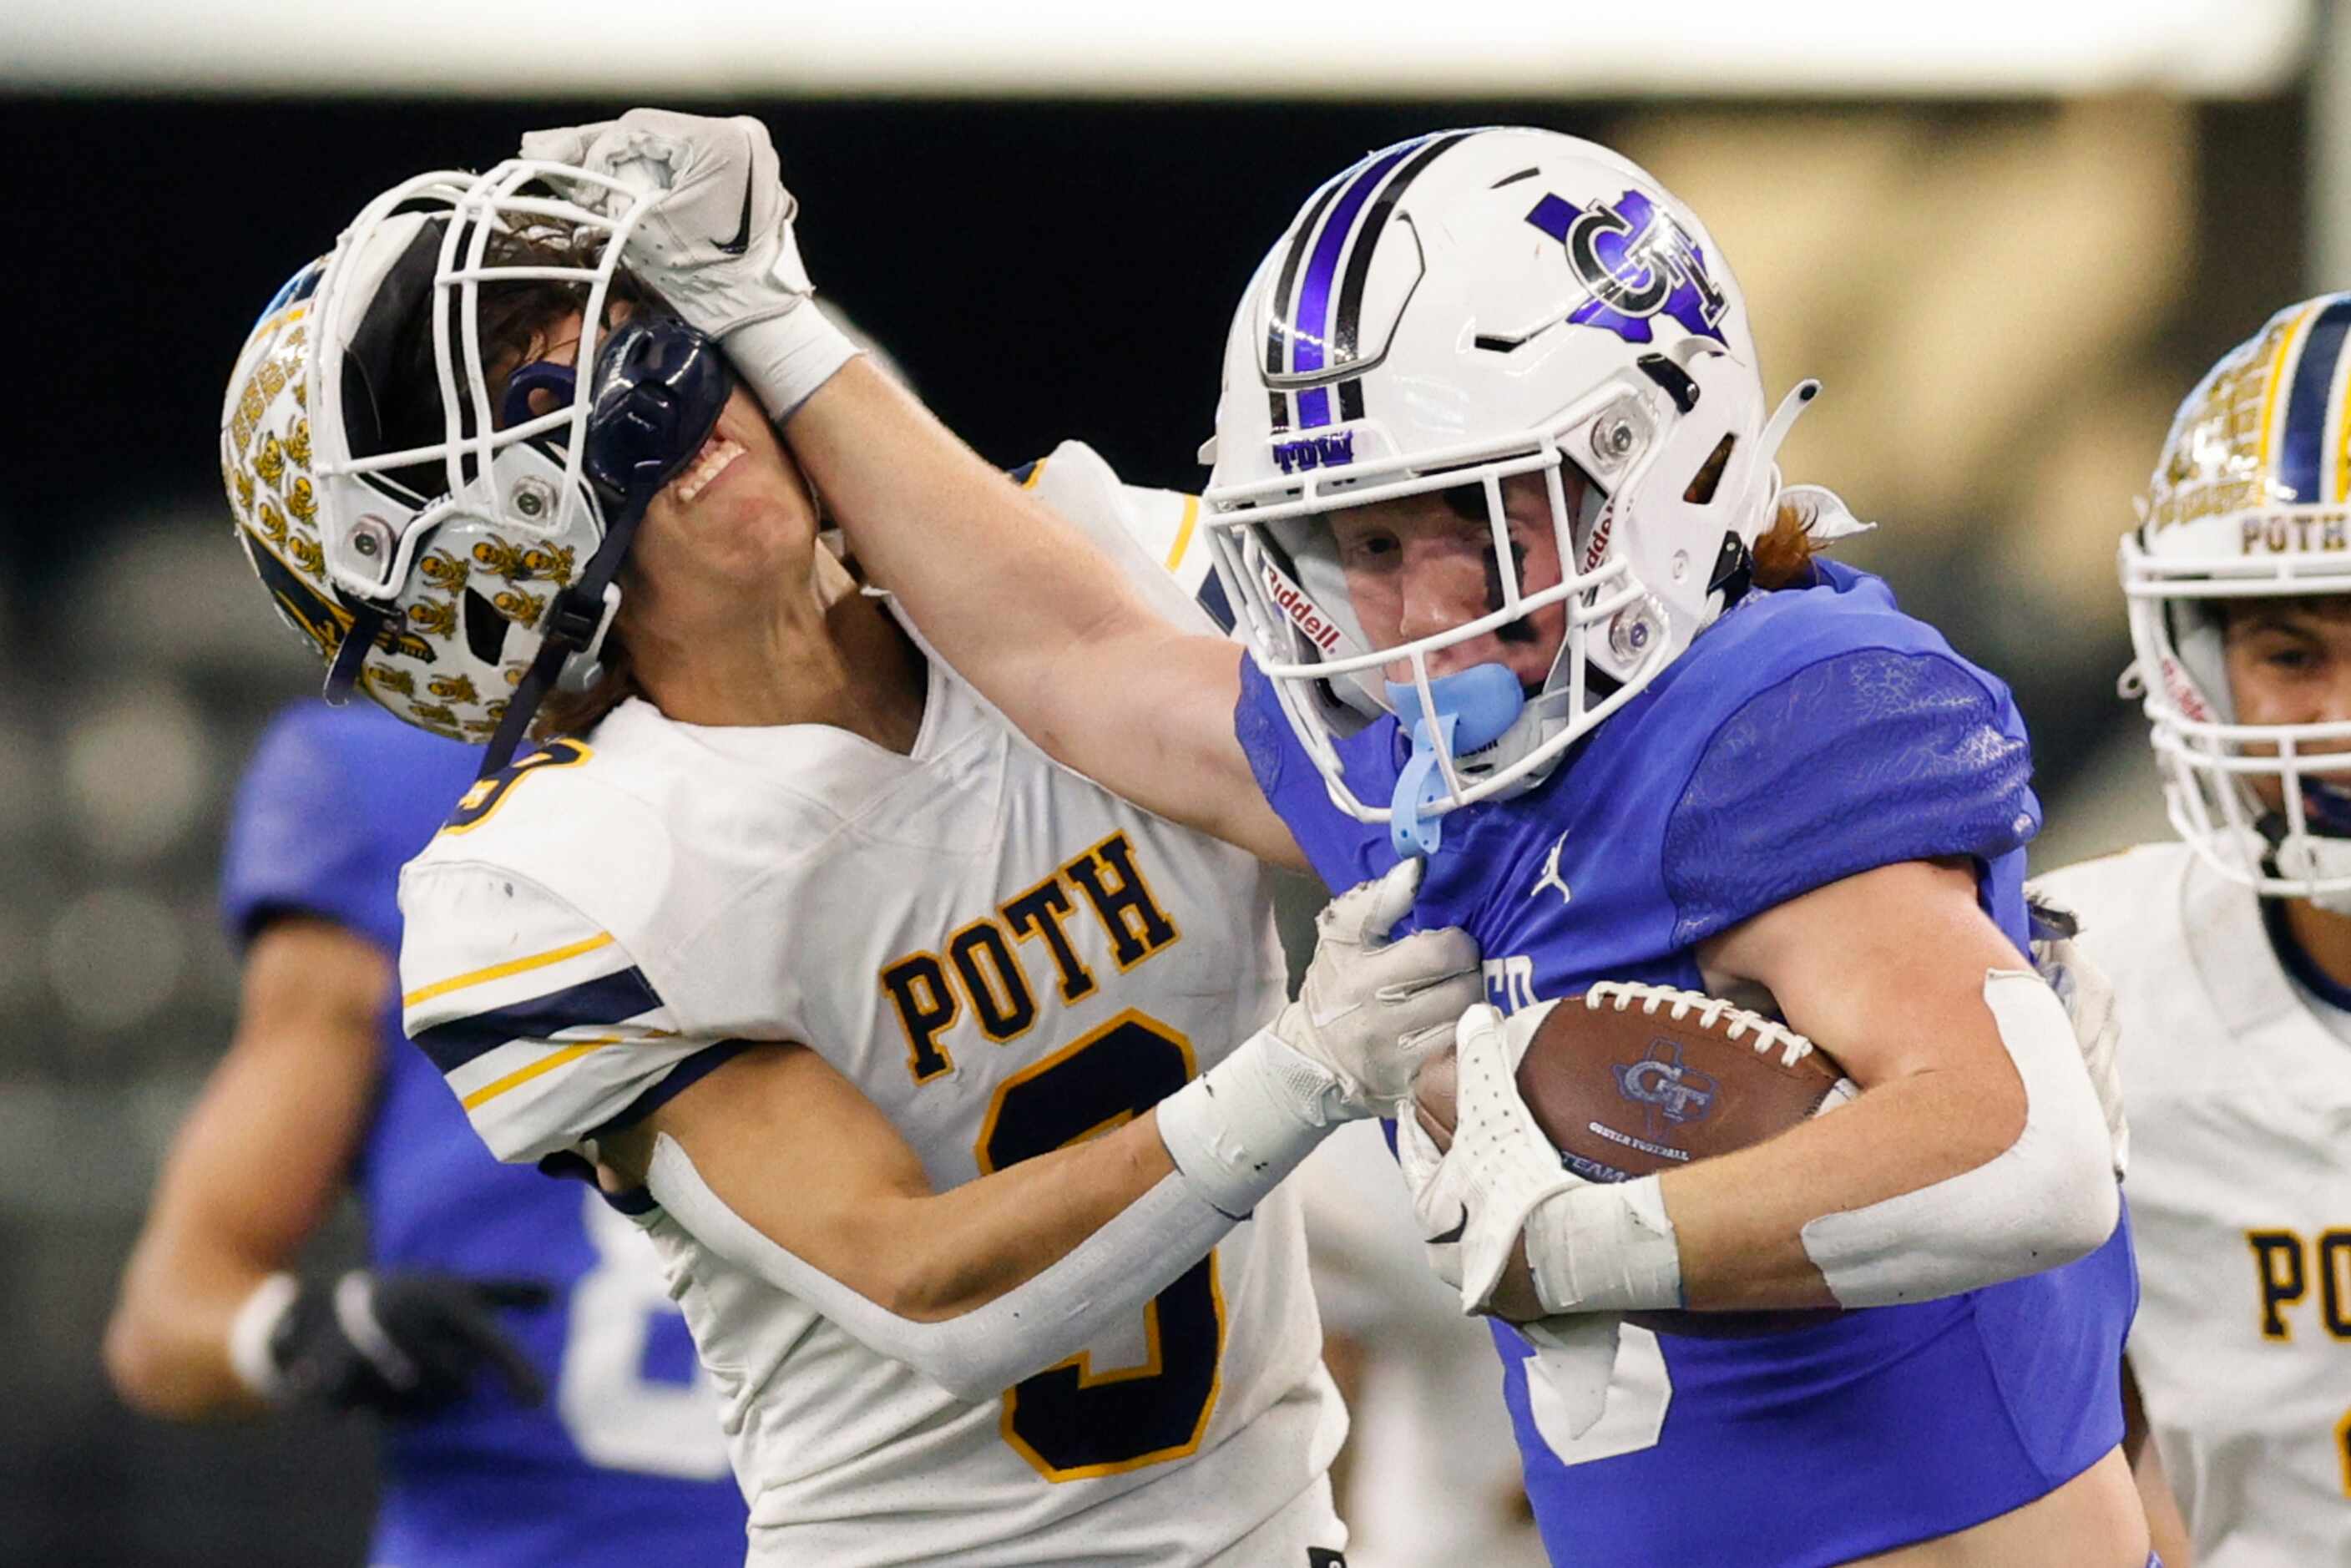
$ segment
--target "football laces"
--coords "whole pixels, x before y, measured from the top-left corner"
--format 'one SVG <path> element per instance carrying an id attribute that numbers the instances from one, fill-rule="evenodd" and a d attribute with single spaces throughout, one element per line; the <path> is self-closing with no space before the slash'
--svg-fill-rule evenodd
<path id="1" fill-rule="evenodd" d="M 1807 1037 L 1753 1010 L 1739 1008 L 1723 998 L 1677 988 L 1632 982 L 1604 981 L 1593 984 L 1582 998 L 1588 1009 L 1596 1010 L 1608 1004 L 1621 1013 L 1637 1002 L 1646 1014 L 1655 1016 L 1663 1009 L 1673 1021 L 1681 1022 L 1696 1011 L 1700 1027 L 1712 1031 L 1719 1027 L 1727 1039 L 1738 1040 L 1753 1032 L 1752 1049 L 1760 1055 L 1779 1050 L 1783 1065 L 1792 1067 L 1816 1049 Z"/>

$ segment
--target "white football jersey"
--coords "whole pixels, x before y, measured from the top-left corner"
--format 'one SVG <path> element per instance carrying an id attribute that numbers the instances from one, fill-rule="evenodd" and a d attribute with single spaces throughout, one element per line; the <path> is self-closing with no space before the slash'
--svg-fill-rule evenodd
<path id="1" fill-rule="evenodd" d="M 941 1190 L 1127 1120 L 1221 1057 L 1280 1008 L 1285 986 L 1266 872 L 1249 854 L 1144 812 L 1048 759 L 934 656 L 920 737 L 905 757 L 831 727 L 708 727 L 675 723 L 642 700 L 625 703 L 582 741 L 554 741 L 468 794 L 450 824 L 402 875 L 406 1019 L 496 1153 L 515 1161 L 570 1150 L 614 1118 L 632 1118 L 750 1042 L 802 1042 L 854 1082 L 907 1139 Z M 720 1258 L 657 1208 L 643 1215 L 722 1398 L 736 1469 L 751 1503 L 751 1562 L 803 1564 L 1279 1563 L 1306 1568 L 1309 1548 L 1344 1545 L 1324 1479 L 1345 1418 L 1324 1372 L 1296 1200 L 1278 1191 L 1119 1333 L 984 1404 L 965 1403 L 910 1367 L 874 1354 L 799 1300 Z M 1065 448 L 1029 478 L 1115 552 L 1135 556 L 1133 505 L 1179 516 L 1148 498 L 1131 504 L 1092 453 Z M 1197 612 L 1151 560 L 1170 608 Z"/>
<path id="2" fill-rule="evenodd" d="M 2222 880 L 2181 844 L 2164 842 L 2038 878 L 2035 885 L 2082 918 L 2084 947 L 2115 982 L 2123 1032 L 2118 1052 L 2133 1146 L 2126 1189 L 2140 1266 L 2141 1301 L 2126 1349 L 2167 1474 L 2189 1521 L 2199 1568 L 2273 1568 L 2282 1564 L 2351 1563 L 2351 1051 L 2282 968 L 2252 893 Z"/>

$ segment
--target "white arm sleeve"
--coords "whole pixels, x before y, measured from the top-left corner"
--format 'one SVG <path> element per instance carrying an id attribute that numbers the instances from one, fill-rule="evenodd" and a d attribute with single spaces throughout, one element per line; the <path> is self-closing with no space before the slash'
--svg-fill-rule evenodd
<path id="1" fill-rule="evenodd" d="M 2014 1143 L 1986 1164 L 1955 1176 L 1860 1208 L 1822 1216 L 1802 1227 L 1802 1242 L 1840 1303 L 1847 1308 L 1895 1304 L 1959 1293 L 2067 1263 L 2098 1248 L 2113 1231 L 2120 1211 L 2106 1123 L 2064 1007 L 2039 976 L 1995 969 L 1988 972 L 1982 995 L 2022 1082 L 2027 1101 L 2024 1126 Z"/>
<path id="2" fill-rule="evenodd" d="M 735 1212 L 704 1180 L 682 1145 L 667 1134 L 657 1134 L 646 1182 L 653 1198 L 704 1246 L 816 1308 L 866 1348 L 912 1367 L 967 1402 L 981 1402 L 1075 1354 L 1128 1318 L 1207 1253 L 1235 1222 L 1196 1195 L 1180 1174 L 1165 1177 L 1058 1261 L 1023 1284 L 967 1313 L 936 1322 L 919 1322 L 891 1312 L 783 1248 Z"/>

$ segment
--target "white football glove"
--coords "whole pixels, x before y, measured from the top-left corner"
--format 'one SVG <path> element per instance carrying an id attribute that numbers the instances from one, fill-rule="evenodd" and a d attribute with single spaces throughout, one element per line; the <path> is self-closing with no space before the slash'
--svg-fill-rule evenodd
<path id="1" fill-rule="evenodd" d="M 1674 1308 L 1681 1306 L 1678 1249 L 1654 1176 L 1609 1185 L 1590 1183 L 1570 1172 L 1518 1091 L 1516 1070 L 1555 1000 L 1505 1017 L 1489 1006 L 1474 1007 L 1462 1016 L 1458 1029 L 1456 1121 L 1451 1144 L 1433 1170 L 1426 1167 L 1425 1144 L 1407 1168 L 1426 1239 L 1458 1232 L 1459 1285 L 1464 1312 L 1485 1312 L 1509 1262 L 1523 1249 L 1540 1303 L 1547 1313 Z"/>
<path id="2" fill-rule="evenodd" d="M 1404 1164 L 1425 1238 L 1433 1249 L 1451 1246 L 1458 1253 L 1449 1265 L 1432 1258 L 1440 1274 L 1459 1289 L 1464 1313 L 1484 1312 L 1505 1269 L 1520 1246 L 1527 1216 L 1544 1197 L 1588 1184 L 1564 1168 L 1557 1149 L 1541 1130 L 1516 1088 L 1515 1072 L 1539 1025 L 1558 1004 L 1554 1000 L 1508 1017 L 1488 1004 L 1470 1007 L 1458 1019 L 1457 1038 L 1456 1120 L 1451 1142 L 1443 1155 L 1429 1165 L 1435 1145 L 1413 1118 L 1405 1118 L 1414 1153 Z"/>
<path id="3" fill-rule="evenodd" d="M 1161 1136 L 1177 1166 L 1207 1200 L 1228 1215 L 1242 1216 L 1332 1127 L 1350 1120 L 1395 1113 L 1420 1065 L 1452 1044 L 1456 1019 L 1484 990 L 1476 943 L 1458 927 L 1424 931 L 1390 941 L 1390 928 L 1411 910 L 1422 863 L 1407 860 L 1378 882 L 1362 884 L 1335 899 L 1318 918 L 1319 943 L 1298 998 L 1226 1058 L 1158 1106 Z"/>
<path id="4" fill-rule="evenodd" d="M 1270 1031 L 1293 1051 L 1324 1069 L 1333 1080 L 1328 1097 L 1333 1121 L 1394 1114 L 1409 1103 L 1413 1080 L 1422 1065 L 1453 1044 L 1456 1020 L 1484 994 L 1479 949 L 1468 933 L 1455 927 L 1422 931 L 1394 941 L 1388 934 L 1411 911 L 1426 862 L 1408 858 L 1377 882 L 1362 883 L 1330 903 L 1316 917 L 1317 946 L 1297 998 L 1276 1019 Z"/>
<path id="5" fill-rule="evenodd" d="M 636 108 L 615 120 L 530 131 L 521 139 L 522 158 L 566 165 L 619 180 L 633 193 L 665 193 L 625 241 L 626 262 L 684 320 L 721 340 L 728 359 L 777 420 L 785 418 L 858 350 L 810 302 L 814 292 L 796 244 L 796 201 L 780 183 L 778 158 L 765 124 L 747 117 L 718 118 Z M 549 177 L 583 205 L 611 215 L 626 202 L 607 187 L 551 173 Z"/>
<path id="6" fill-rule="evenodd" d="M 2074 915 L 2027 889 L 2035 916 L 2031 951 L 2036 971 L 2064 1003 L 2107 1126 L 2115 1174 L 2118 1179 L 2126 1174 L 2129 1139 L 2118 1061 L 2121 1029 L 2116 994 L 2112 983 L 2075 940 L 2079 925 Z"/>
<path id="7" fill-rule="evenodd" d="M 1457 1034 L 1456 1125 L 1450 1147 L 1442 1154 L 1409 1112 L 1398 1123 L 1398 1157 L 1413 1196 L 1431 1269 L 1459 1291 L 1464 1313 L 1484 1312 L 1507 1266 L 1521 1246 L 1531 1248 L 1527 1221 L 1546 1199 L 1579 1189 L 1606 1193 L 1564 1169 L 1556 1148 L 1535 1124 L 1515 1085 L 1517 1066 L 1553 1001 L 1505 1019 L 1489 1006 L 1474 1007 L 1460 1019 Z M 1580 1437 L 1601 1419 L 1618 1346 L 1621 1315 L 1611 1311 L 1559 1314 L 1516 1325 L 1537 1349 L 1572 1437 Z"/>

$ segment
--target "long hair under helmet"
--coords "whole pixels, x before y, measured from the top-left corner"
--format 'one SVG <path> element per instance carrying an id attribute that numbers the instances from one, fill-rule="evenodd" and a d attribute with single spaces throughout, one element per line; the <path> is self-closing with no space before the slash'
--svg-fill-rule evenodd
<path id="1" fill-rule="evenodd" d="M 1549 131 L 1508 128 L 1432 133 L 1374 153 L 1321 187 L 1258 269 L 1230 329 L 1207 501 L 1217 571 L 1258 659 L 1336 804 L 1364 821 L 1387 821 L 1399 853 L 1429 853 L 1447 811 L 1538 784 L 1569 747 L 1653 680 L 1747 585 L 1752 543 L 1771 517 L 1782 483 L 1772 455 L 1815 382 L 1800 385 L 1767 424 L 1758 363 L 1740 288 L 1703 225 L 1646 172 L 1602 146 Z M 1387 649 L 1371 646 L 1352 608 L 1329 514 L 1370 502 L 1465 486 L 1482 493 L 1499 592 L 1485 615 Z M 1431 679 L 1428 656 L 1553 604 L 1566 605 L 1566 632 L 1546 680 L 1531 693 L 1499 663 Z M 1500 482 L 1524 473 L 1544 477 L 1562 580 L 1530 589 L 1514 561 Z M 1414 742 L 1403 778 L 1388 799 L 1364 800 L 1349 780 L 1336 741 L 1392 713 Z M 1589 482 L 1583 516 L 1571 515 L 1560 465 L 1572 463 Z M 1402 662 L 1412 679 L 1384 682 L 1380 667 Z"/>
<path id="2" fill-rule="evenodd" d="M 299 270 L 263 311 L 240 353 L 222 412 L 221 459 L 238 539 L 282 615 L 329 660 L 328 697 L 339 701 L 355 685 L 401 718 L 449 737 L 489 742 L 484 772 L 503 768 L 549 689 L 589 681 L 621 599 L 613 579 L 646 504 L 704 445 L 732 383 L 722 356 L 703 334 L 649 308 L 607 332 L 624 243 L 656 198 L 582 169 L 516 159 L 478 175 L 444 171 L 415 176 L 369 202 L 327 256 Z M 504 289 L 549 287 L 582 315 L 577 365 L 494 366 L 481 330 L 485 304 Z M 610 215 L 553 195 L 550 178 L 616 193 Z M 494 369 L 512 371 L 493 409 Z"/>
<path id="3" fill-rule="evenodd" d="M 2141 527 L 2122 539 L 2119 563 L 2136 660 L 2124 677 L 2125 695 L 2142 695 L 2172 822 L 2188 843 L 2222 875 L 2267 895 L 2304 898 L 2351 914 L 2351 721 L 2269 726 L 2236 723 L 2223 655 L 2224 610 L 2229 601 L 2345 596 L 2351 583 L 2351 294 L 2332 294 L 2285 308 L 2215 364 L 2180 405 L 2158 460 Z M 2280 802 L 2267 806 L 2253 785 L 2273 779 Z"/>

